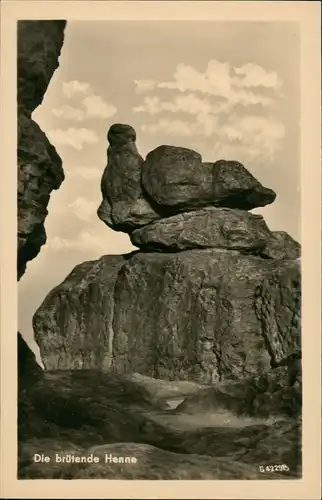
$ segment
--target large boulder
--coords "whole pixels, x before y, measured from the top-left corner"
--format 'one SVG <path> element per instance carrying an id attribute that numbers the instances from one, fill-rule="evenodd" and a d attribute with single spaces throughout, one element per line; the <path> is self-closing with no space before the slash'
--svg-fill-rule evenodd
<path id="1" fill-rule="evenodd" d="M 211 205 L 248 210 L 269 204 L 275 200 L 276 194 L 270 189 L 263 187 L 240 162 L 220 160 L 214 163 L 203 163 L 200 154 L 187 148 L 163 145 L 156 148 L 148 154 L 145 161 L 142 165 L 142 184 L 151 200 L 167 215 L 172 215 L 181 211 L 188 210 Z"/>
<path id="2" fill-rule="evenodd" d="M 46 90 L 54 72 L 59 64 L 59 58 L 64 38 L 64 32 L 66 21 L 18 21 L 18 66 L 18 146 L 17 150 L 18 172 L 18 279 L 24 274 L 27 262 L 36 257 L 46 240 L 46 235 L 44 226 L 50 194 L 53 189 L 58 189 L 64 178 L 61 160 L 54 147 L 49 142 L 46 136 L 32 119 L 31 115 L 35 108 L 41 104 Z"/>
<path id="3" fill-rule="evenodd" d="M 271 238 L 271 234 L 262 216 L 252 214 L 246 211 L 234 209 L 207 207 L 196 211 L 186 212 L 154 222 L 136 230 L 131 235 L 131 240 L 134 245 L 141 248 L 165 251 L 176 251 L 194 248 L 218 248 L 238 250 L 249 252 L 258 252 L 263 249 Z"/>
<path id="4" fill-rule="evenodd" d="M 85 262 L 77 266 L 67 277 L 62 284 L 52 290 L 46 298 L 34 316 L 33 323 L 35 338 L 40 347 L 42 360 L 46 369 L 83 369 L 98 368 L 104 370 L 109 368 L 112 356 L 113 328 L 112 324 L 114 304 L 114 288 L 116 280 L 121 268 L 126 261 L 121 255 L 105 256 L 98 260 Z"/>
<path id="5" fill-rule="evenodd" d="M 136 138 L 135 130 L 130 125 L 114 124 L 109 128 L 108 135 L 109 147 L 107 152 L 108 158 L 108 164 L 104 171 L 101 182 L 101 190 L 103 199 L 98 210 L 98 216 L 103 222 L 113 229 L 119 231 L 130 232 L 135 228 L 148 223 L 160 216 L 153 209 L 143 195 L 141 185 L 141 168 L 143 159 L 138 152 L 135 142 Z"/>
<path id="6" fill-rule="evenodd" d="M 122 268 L 115 287 L 114 297 L 115 303 L 113 322 L 114 335 L 113 352 L 113 367 L 118 372 L 136 372 L 159 378 L 193 380 L 203 383 L 211 383 L 227 379 L 236 379 L 270 368 L 270 356 L 266 348 L 260 322 L 255 313 L 255 291 L 266 274 L 274 270 L 276 262 L 242 254 L 236 251 L 209 249 L 164 254 L 158 253 L 137 253 Z"/>
<path id="7" fill-rule="evenodd" d="M 51 369 L 109 368 L 118 373 L 129 373 L 134 372 L 167 380 L 193 380 L 200 383 L 211 383 L 230 379 L 235 380 L 270 369 L 272 354 L 268 348 L 262 317 L 258 313 L 259 290 L 262 283 L 277 276 L 280 261 L 242 254 L 236 250 L 198 249 L 172 253 L 134 253 L 126 257 L 116 256 L 106 256 L 95 262 L 85 263 L 76 267 L 72 274 L 49 294 L 34 316 L 35 334 L 45 366 Z M 294 268 L 285 261 L 283 270 L 284 284 L 281 290 L 281 300 L 298 290 L 293 281 Z M 292 328 L 293 314 L 300 314 L 297 310 L 285 316 L 284 323 L 286 330 Z M 276 321 L 273 311 L 266 310 L 266 321 Z M 297 307 L 294 301 L 289 307 Z"/>

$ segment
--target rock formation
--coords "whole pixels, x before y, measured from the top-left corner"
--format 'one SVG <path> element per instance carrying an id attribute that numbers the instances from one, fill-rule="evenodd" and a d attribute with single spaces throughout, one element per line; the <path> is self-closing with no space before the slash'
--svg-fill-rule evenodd
<path id="1" fill-rule="evenodd" d="M 271 238 L 271 234 L 262 217 L 245 211 L 225 208 L 205 207 L 196 211 L 186 212 L 154 222 L 136 230 L 131 235 L 132 243 L 141 248 L 149 249 L 175 251 L 196 248 L 212 248 L 238 250 L 252 253 L 259 252 L 265 248 L 267 243 Z"/>
<path id="2" fill-rule="evenodd" d="M 45 134 L 31 117 L 33 111 L 40 105 L 53 74 L 59 64 L 59 58 L 64 38 L 65 21 L 18 21 L 18 59 L 17 63 L 18 81 L 18 233 L 18 280 L 24 274 L 27 262 L 35 258 L 38 254 L 42 245 L 47 241 L 44 226 L 50 194 L 53 189 L 58 189 L 64 178 L 61 160 L 54 147 L 48 140 Z"/>
<path id="3" fill-rule="evenodd" d="M 168 208 L 168 213 L 175 213 L 189 209 L 193 209 L 210 205 L 248 210 L 271 203 L 275 200 L 276 194 L 270 189 L 263 187 L 239 162 L 221 160 L 214 163 L 203 163 L 200 154 L 192 150 L 184 148 L 171 146 L 160 146 L 148 154 L 142 166 L 142 183 L 146 191 L 159 206 Z"/>
<path id="4" fill-rule="evenodd" d="M 164 146 L 150 153 L 144 162 L 137 151 L 133 127 L 116 124 L 109 131 L 108 165 L 102 179 L 103 200 L 99 212 L 101 219 L 113 229 L 128 232 L 141 250 L 125 256 L 109 256 L 77 266 L 64 281 L 50 293 L 34 316 L 34 328 L 46 370 L 42 371 L 22 336 L 18 333 L 18 475 L 19 479 L 82 479 L 86 478 L 135 479 L 263 479 L 263 474 L 258 470 L 264 455 L 267 463 L 288 464 L 288 469 L 265 474 L 265 478 L 292 478 L 301 476 L 301 426 L 297 418 L 301 408 L 301 392 L 298 366 L 292 360 L 300 360 L 300 288 L 299 245 L 286 233 L 271 233 L 262 218 L 246 211 L 273 202 L 276 194 L 264 187 L 239 163 L 223 161 L 205 164 L 197 152 Z M 65 21 L 22 21 L 18 27 L 18 277 L 23 275 L 27 262 L 36 256 L 45 240 L 44 220 L 51 190 L 58 188 L 63 178 L 60 158 L 30 115 L 40 103 L 57 64 L 64 34 Z M 99 464 L 67 465 L 36 463 L 32 460 L 34 452 L 53 456 L 54 452 L 86 456 L 92 452 L 103 458 L 104 454 L 136 455 L 138 466 Z M 167 401 L 173 394 L 186 399 L 174 412 L 169 412 Z M 257 422 L 254 416 L 277 416 L 277 422 Z M 205 416 L 220 418 L 214 425 L 202 421 Z M 193 418 L 186 429 L 182 428 L 190 411 Z M 221 418 L 235 419 L 232 425 L 221 422 Z M 210 384 L 209 389 L 200 388 L 200 382 Z M 164 381 L 148 378 L 144 374 L 160 377 Z M 141 374 L 133 377 L 132 370 Z"/>
<path id="5" fill-rule="evenodd" d="M 184 148 L 161 146 L 148 154 L 145 161 L 139 156 L 134 142 L 137 135 L 131 126 L 116 124 L 109 129 L 108 163 L 102 178 L 103 201 L 98 213 L 110 227 L 128 232 L 132 241 L 141 250 L 125 256 L 109 256 L 77 266 L 64 282 L 49 294 L 34 316 L 34 329 L 46 369 L 72 369 L 83 368 L 110 369 L 118 374 L 135 372 L 153 377 L 171 380 L 192 380 L 202 383 L 213 383 L 244 378 L 267 370 L 286 359 L 298 349 L 300 336 L 300 288 L 299 245 L 286 233 L 270 231 L 262 216 L 253 214 L 248 210 L 274 202 L 275 192 L 262 186 L 239 162 L 221 160 L 214 163 L 203 163 L 200 153 Z M 143 200 L 151 216 L 146 218 L 135 209 Z"/>
<path id="6" fill-rule="evenodd" d="M 61 160 L 54 147 L 48 140 L 45 134 L 31 117 L 32 113 L 42 102 L 44 95 L 52 77 L 59 64 L 59 58 L 64 38 L 65 21 L 18 21 L 17 68 L 17 123 L 18 133 L 17 162 L 18 166 L 17 201 L 18 242 L 17 267 L 18 281 L 25 272 L 27 263 L 38 255 L 41 247 L 46 241 L 46 235 L 44 226 L 50 194 L 53 189 L 58 189 L 64 178 Z M 43 425 L 43 419 L 39 418 L 29 398 L 31 390 L 35 384 L 43 382 L 43 371 L 38 364 L 34 355 L 20 333 L 18 333 L 17 344 L 18 368 L 18 437 L 23 440 L 27 431 Z"/>
<path id="7" fill-rule="evenodd" d="M 119 231 L 131 232 L 134 228 L 144 225 L 159 217 L 150 205 L 148 201 L 144 198 L 141 185 L 141 170 L 143 159 L 138 153 L 135 142 L 136 138 L 136 134 L 134 129 L 128 125 L 116 124 L 110 128 L 108 135 L 109 145 L 108 152 L 108 165 L 103 174 L 101 182 L 101 188 L 103 200 L 98 210 L 98 215 L 100 219 L 113 229 Z"/>

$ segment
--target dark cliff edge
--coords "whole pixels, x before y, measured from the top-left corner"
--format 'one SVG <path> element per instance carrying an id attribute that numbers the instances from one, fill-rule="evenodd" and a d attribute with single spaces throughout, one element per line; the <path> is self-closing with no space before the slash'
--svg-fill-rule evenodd
<path id="1" fill-rule="evenodd" d="M 26 270 L 27 263 L 38 255 L 42 245 L 46 243 L 46 234 L 44 226 L 50 194 L 53 189 L 58 189 L 64 179 L 64 175 L 61 159 L 57 153 L 55 148 L 48 140 L 45 134 L 31 117 L 32 113 L 42 102 L 51 79 L 59 64 L 59 58 L 63 44 L 66 21 L 61 20 L 51 21 L 18 21 L 17 32 L 17 125 L 18 132 L 17 157 L 17 184 L 18 240 L 17 269 L 18 281 L 22 277 Z M 37 426 L 36 412 L 29 399 L 29 394 L 34 385 L 43 380 L 43 371 L 37 362 L 35 356 L 18 331 L 17 344 L 18 368 L 18 436 L 23 439 L 25 429 L 33 422 Z"/>
<path id="2" fill-rule="evenodd" d="M 18 279 L 24 274 L 28 262 L 37 256 L 42 246 L 46 241 L 46 235 L 44 225 L 51 191 L 59 188 L 64 179 L 64 175 L 61 159 L 55 149 L 39 126 L 31 118 L 32 113 L 42 102 L 46 91 L 52 77 L 59 64 L 59 58 L 63 44 L 66 21 L 59 20 L 55 21 L 18 21 L 17 94 L 18 146 L 17 150 L 18 178 Z"/>

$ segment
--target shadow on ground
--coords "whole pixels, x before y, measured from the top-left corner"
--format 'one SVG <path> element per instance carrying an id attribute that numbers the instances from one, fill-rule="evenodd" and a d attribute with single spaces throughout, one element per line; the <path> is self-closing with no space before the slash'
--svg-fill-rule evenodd
<path id="1" fill-rule="evenodd" d="M 260 479 L 301 478 L 301 388 L 299 383 L 285 387 L 285 369 L 276 369 L 268 374 L 239 383 L 227 383 L 220 386 L 206 387 L 190 382 L 156 380 L 138 375 L 128 376 L 116 376 L 91 370 L 47 372 L 30 386 L 21 388 L 19 396 L 19 460 L 18 473 L 20 479 L 43 478 L 77 479 L 86 478 L 145 479 Z M 66 455 L 87 456 L 92 453 L 99 458 L 99 463 L 55 463 L 56 453 L 61 457 Z M 135 456 L 137 463 L 105 463 L 104 455 Z M 275 466 L 287 465 L 287 470 L 281 470 L 260 472 L 260 466 Z M 50 463 L 34 463 L 35 453 L 50 456 Z"/>

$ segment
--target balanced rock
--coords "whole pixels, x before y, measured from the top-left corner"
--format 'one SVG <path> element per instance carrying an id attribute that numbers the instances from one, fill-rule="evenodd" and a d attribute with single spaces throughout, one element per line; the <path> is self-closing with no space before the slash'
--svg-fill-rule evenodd
<path id="1" fill-rule="evenodd" d="M 89 368 L 110 369 L 118 373 L 137 373 L 167 380 L 193 380 L 200 383 L 211 383 L 228 379 L 239 379 L 270 368 L 272 355 L 268 349 L 261 316 L 258 316 L 258 298 L 256 292 L 265 279 L 276 275 L 280 261 L 241 254 L 236 250 L 196 249 L 176 253 L 138 252 L 126 256 L 106 256 L 96 261 L 77 266 L 69 277 L 49 294 L 34 316 L 34 331 L 46 369 L 70 368 L 75 369 Z M 285 331 L 290 329 L 295 306 L 294 301 L 291 305 L 293 312 L 285 316 Z M 294 292 L 291 278 L 281 293 L 287 297 Z M 265 320 L 275 322 L 274 313 L 267 309 Z M 287 261 L 285 261 L 283 274 L 288 275 Z"/>
<path id="2" fill-rule="evenodd" d="M 142 184 L 149 196 L 168 216 L 186 210 L 190 210 L 210 205 L 247 210 L 266 205 L 275 201 L 276 194 L 270 189 L 263 187 L 246 169 L 240 162 L 220 160 L 215 163 L 203 163 L 200 154 L 190 149 L 163 145 L 150 152 L 142 166 Z"/>
<path id="3" fill-rule="evenodd" d="M 152 250 L 178 251 L 193 248 L 219 248 L 245 251 L 250 253 L 258 252 L 263 249 L 271 238 L 271 234 L 262 216 L 252 214 L 246 211 L 224 208 L 207 207 L 196 211 L 185 212 L 174 216 L 157 221 L 136 230 L 131 234 L 131 240 L 134 245 L 141 248 Z"/>
<path id="4" fill-rule="evenodd" d="M 143 159 L 138 152 L 135 142 L 136 138 L 135 130 L 130 125 L 115 124 L 110 127 L 108 134 L 108 140 L 110 145 L 107 152 L 108 158 L 108 164 L 104 171 L 101 182 L 101 190 L 103 199 L 98 211 L 99 218 L 114 230 L 130 232 L 135 228 L 148 223 L 160 216 L 153 209 L 143 195 L 141 185 L 141 168 Z"/>
<path id="5" fill-rule="evenodd" d="M 17 149 L 18 163 L 18 279 L 24 274 L 27 262 L 38 256 L 41 247 L 46 241 L 44 222 L 47 215 L 47 207 L 52 189 L 58 189 L 64 179 L 61 159 L 40 128 L 31 118 L 31 114 L 42 101 L 46 90 L 54 72 L 59 64 L 59 58 L 64 38 L 65 21 L 18 21 L 18 28 L 18 122 L 18 145 Z"/>

